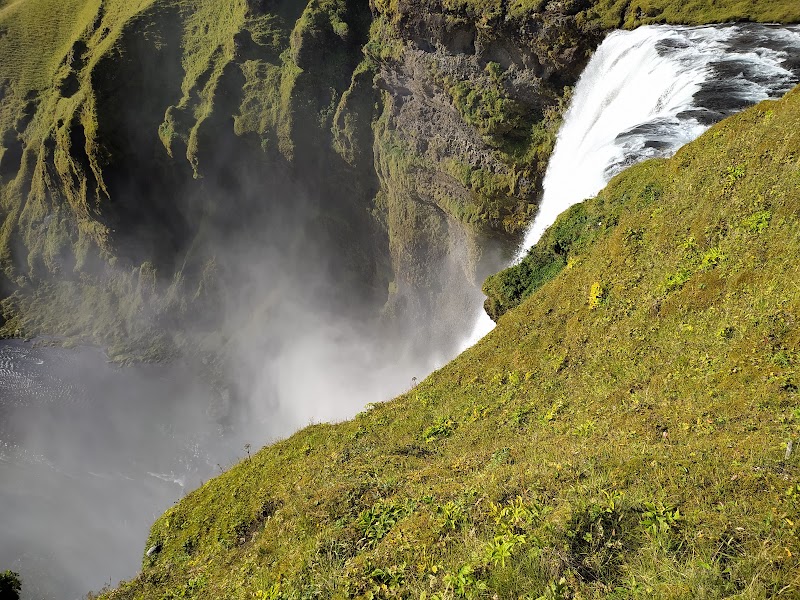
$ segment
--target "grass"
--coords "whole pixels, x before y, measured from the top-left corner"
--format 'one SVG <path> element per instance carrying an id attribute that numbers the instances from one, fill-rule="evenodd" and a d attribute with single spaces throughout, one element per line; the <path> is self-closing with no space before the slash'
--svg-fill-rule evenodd
<path id="1" fill-rule="evenodd" d="M 765 103 L 715 127 L 671 160 L 646 163 L 621 174 L 595 199 L 583 205 L 584 223 L 568 213 L 539 244 L 546 249 L 560 227 L 567 230 L 566 265 L 500 318 L 495 332 L 398 399 L 371 407 L 351 421 L 334 425 L 315 425 L 253 455 L 183 499 L 154 523 L 147 546 L 160 545 L 161 551 L 144 560 L 140 576 L 103 596 L 107 598 L 547 598 L 792 598 L 800 594 L 800 462 L 796 454 L 785 457 L 787 442 L 799 438 L 800 292 L 797 261 L 800 246 L 800 89 L 778 102 Z M 734 165 L 744 174 L 731 183 L 727 167 Z M 680 285 L 664 285 L 676 273 L 683 273 Z"/>

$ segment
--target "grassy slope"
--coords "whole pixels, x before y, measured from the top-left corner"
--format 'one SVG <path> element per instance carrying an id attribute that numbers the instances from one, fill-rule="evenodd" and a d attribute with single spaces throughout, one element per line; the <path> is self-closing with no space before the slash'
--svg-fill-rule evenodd
<path id="1" fill-rule="evenodd" d="M 111 598 L 474 598 L 794 598 L 800 596 L 800 457 L 783 458 L 787 442 L 800 436 L 800 285 L 800 88 L 781 101 L 765 103 L 719 125 L 670 160 L 647 162 L 622 174 L 584 208 L 592 234 L 570 254 L 567 267 L 501 320 L 491 335 L 405 395 L 372 408 L 345 424 L 312 426 L 242 462 L 182 500 L 154 524 L 149 542 L 162 548 L 144 561 L 142 575 L 107 595 Z"/>

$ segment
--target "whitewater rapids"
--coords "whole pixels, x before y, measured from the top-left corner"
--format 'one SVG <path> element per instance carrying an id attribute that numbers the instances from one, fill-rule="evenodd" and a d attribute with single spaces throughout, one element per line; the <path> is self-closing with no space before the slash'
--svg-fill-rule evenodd
<path id="1" fill-rule="evenodd" d="M 527 231 L 514 259 L 518 263 L 561 213 L 575 204 L 597 195 L 614 176 L 629 166 L 650 158 L 672 156 L 681 147 L 697 138 L 715 123 L 763 100 L 780 97 L 800 82 L 800 27 L 746 24 L 739 25 L 694 27 L 652 26 L 611 33 L 597 50 L 577 84 L 543 182 L 544 192 L 537 216 Z M 473 345 L 493 329 L 495 323 L 483 311 L 462 349 Z"/>

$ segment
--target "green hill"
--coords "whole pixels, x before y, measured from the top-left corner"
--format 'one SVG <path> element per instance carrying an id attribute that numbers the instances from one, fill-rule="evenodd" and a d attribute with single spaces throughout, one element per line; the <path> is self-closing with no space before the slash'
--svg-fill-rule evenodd
<path id="1" fill-rule="evenodd" d="M 137 578 L 106 594 L 105 598 L 549 598 L 797 598 L 800 594 L 800 454 L 787 452 L 787 443 L 800 437 L 800 292 L 797 259 L 800 254 L 800 88 L 779 102 L 766 102 L 715 127 L 670 160 L 649 161 L 620 175 L 598 196 L 563 215 L 526 260 L 539 260 L 557 237 L 567 249 L 556 267 L 527 288 L 528 297 L 501 317 L 495 332 L 401 397 L 370 408 L 348 423 L 312 426 L 246 459 L 182 500 L 154 523 L 148 545 L 156 547 Z"/>

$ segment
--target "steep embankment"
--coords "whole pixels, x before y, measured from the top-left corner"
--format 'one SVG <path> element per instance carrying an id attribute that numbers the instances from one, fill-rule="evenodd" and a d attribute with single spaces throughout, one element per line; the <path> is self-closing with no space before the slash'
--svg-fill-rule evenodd
<path id="1" fill-rule="evenodd" d="M 800 294 L 797 260 L 800 251 L 800 93 L 799 88 L 779 102 L 766 102 L 717 126 L 669 160 L 648 161 L 618 176 L 597 198 L 571 209 L 551 228 L 533 253 L 535 277 L 517 287 L 536 291 L 499 320 L 497 329 L 479 344 L 397 400 L 373 407 L 346 424 L 313 426 L 248 458 L 188 496 L 155 523 L 148 545 L 155 547 L 138 578 L 107 594 L 107 598 L 463 598 L 726 598 L 795 598 L 800 592 L 798 525 L 800 517 L 800 458 L 785 447 L 799 436 Z"/>
<path id="2" fill-rule="evenodd" d="M 0 130 L 3 150 L 0 159 L 0 267 L 6 335 L 54 334 L 111 347 L 112 356 L 160 358 L 204 339 L 210 349 L 245 327 L 249 313 L 268 314 L 272 307 L 299 297 L 329 297 L 330 304 L 363 318 L 379 313 L 407 321 L 406 330 L 446 342 L 471 320 L 479 280 L 503 264 L 500 250 L 530 220 L 566 96 L 594 47 L 608 28 L 656 22 L 694 23 L 732 20 L 799 21 L 800 10 L 794 1 L 722 2 L 709 6 L 671 2 L 392 2 L 351 0 L 190 2 L 182 0 L 25 0 L 0 7 Z M 242 299 L 241 289 L 259 277 L 271 283 Z M 291 265 L 288 284 L 274 271 L 279 263 Z M 229 312 L 245 314 L 235 324 L 223 322 Z"/>
<path id="3" fill-rule="evenodd" d="M 154 358 L 182 343 L 178 333 L 190 325 L 211 331 L 220 330 L 227 289 L 254 279 L 247 263 L 255 256 L 266 256 L 320 279 L 335 278 L 339 287 L 330 291 L 332 305 L 342 300 L 377 311 L 384 301 L 389 278 L 385 233 L 367 210 L 378 186 L 374 178 L 362 176 L 331 148 L 331 130 L 335 109 L 362 59 L 371 16 L 366 5 L 352 2 L 209 2 L 85 0 L 68 3 L 34 0 L 10 5 L 0 13 L 3 98 L 1 120 L 4 150 L 0 164 L 3 206 L 2 267 L 8 332 L 61 334 L 113 346 L 112 353 L 149 349 Z"/>

